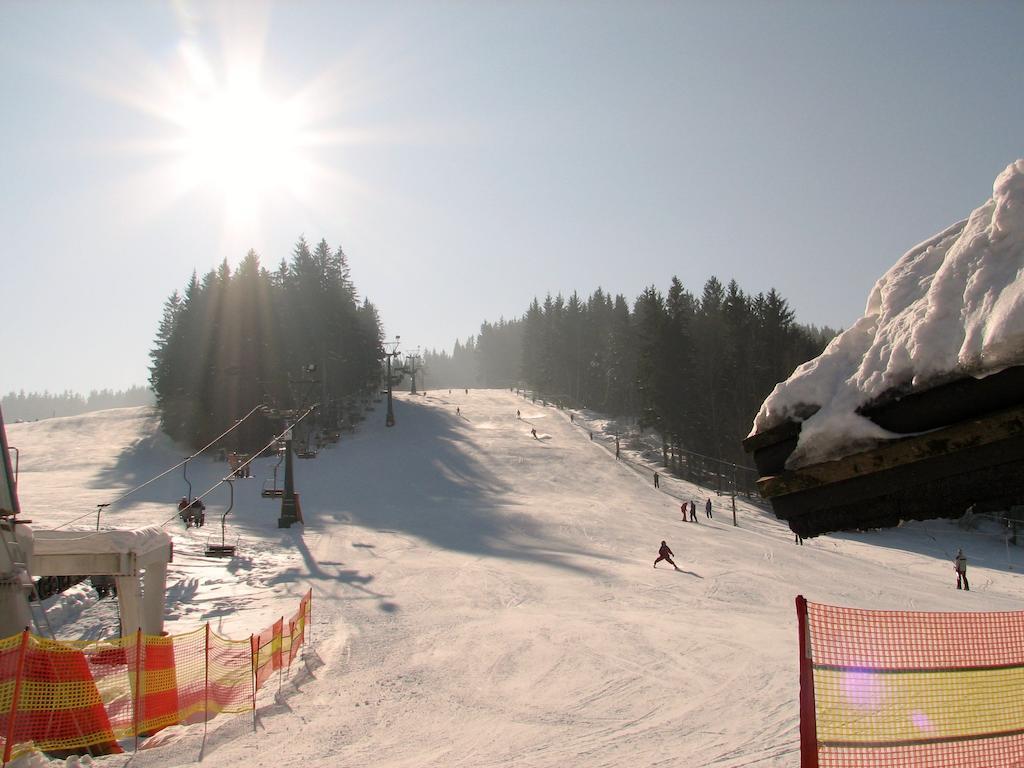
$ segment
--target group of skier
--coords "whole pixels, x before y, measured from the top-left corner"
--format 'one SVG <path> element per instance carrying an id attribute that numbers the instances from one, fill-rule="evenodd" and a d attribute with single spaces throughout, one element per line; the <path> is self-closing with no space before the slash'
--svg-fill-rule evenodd
<path id="1" fill-rule="evenodd" d="M 956 551 L 956 556 L 953 560 L 953 568 L 956 573 L 956 589 L 970 591 L 971 589 L 967 579 L 967 559 L 963 549 Z M 664 560 L 677 570 L 681 570 L 673 559 L 674 554 L 668 544 L 664 541 L 657 551 L 657 556 L 654 560 L 654 567 Z M 697 505 L 692 499 L 679 505 L 679 510 L 682 514 L 684 522 L 697 522 Z M 705 503 L 705 516 L 710 520 L 715 519 L 712 510 L 712 503 L 710 497 Z M 662 477 L 655 470 L 653 479 L 655 488 L 662 488 Z M 618 445 L 618 435 L 615 435 L 615 459 L 620 458 L 620 445 Z M 794 544 L 804 544 L 804 538 L 798 534 L 794 534 Z M 535 439 L 539 439 L 536 428 L 530 428 L 530 433 Z M 521 412 L 517 408 L 515 414 L 517 420 L 522 418 Z M 569 423 L 575 423 L 575 417 L 569 413 Z M 594 440 L 594 433 L 590 431 L 590 439 Z"/>
<path id="2" fill-rule="evenodd" d="M 202 527 L 205 522 L 205 506 L 201 499 L 197 498 L 190 502 L 187 497 L 183 496 L 178 503 L 179 516 L 187 527 Z"/>
<path id="3" fill-rule="evenodd" d="M 227 455 L 227 459 L 232 475 L 237 478 L 251 478 L 251 465 L 249 457 L 242 455 L 235 451 L 232 451 Z"/>
<path id="4" fill-rule="evenodd" d="M 696 508 L 695 500 L 682 501 L 680 508 L 682 515 L 682 521 L 689 521 L 697 523 Z M 664 560 L 674 567 L 676 571 L 680 570 L 675 564 L 672 559 L 673 554 L 667 543 L 663 540 L 659 549 L 659 554 L 657 558 L 654 562 L 655 569 L 658 562 Z M 707 498 L 705 505 L 706 518 L 713 519 L 712 510 L 712 503 L 710 498 Z M 656 488 L 660 487 L 659 484 L 659 476 L 657 472 L 654 473 L 654 483 Z"/>
<path id="5" fill-rule="evenodd" d="M 696 514 L 696 503 L 691 499 L 689 502 L 683 501 L 680 506 L 682 517 L 682 521 L 698 522 Z M 705 511 L 707 519 L 713 519 L 711 498 L 707 498 L 705 505 Z"/>

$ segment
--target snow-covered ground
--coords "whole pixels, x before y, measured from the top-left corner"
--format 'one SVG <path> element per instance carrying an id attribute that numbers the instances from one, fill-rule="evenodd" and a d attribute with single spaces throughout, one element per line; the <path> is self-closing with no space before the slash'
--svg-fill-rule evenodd
<path id="1" fill-rule="evenodd" d="M 834 339 L 820 356 L 800 366 L 786 381 L 778 384 L 757 413 L 751 434 L 762 432 L 790 418 L 800 420 L 802 408 L 821 406 L 802 426 L 798 445 L 785 464 L 792 469 L 844 456 L 897 436 L 858 414 L 857 409 L 889 393 L 918 391 L 953 378 L 969 375 L 981 378 L 1024 362 L 1024 158 L 1011 163 L 993 182 L 993 196 L 969 216 L 908 251 L 874 284 L 863 317 Z"/>
<path id="2" fill-rule="evenodd" d="M 948 610 L 1021 610 L 1024 552 L 1006 545 L 994 529 L 965 531 L 944 520 L 878 532 L 825 536 L 796 547 L 789 529 L 758 506 L 739 500 L 735 528 L 728 499 L 663 475 L 660 490 L 653 489 L 651 473 L 614 457 L 614 444 L 598 421 L 569 421 L 569 413 L 533 404 L 503 390 L 458 390 L 396 399 L 397 427 L 385 429 L 382 411 L 370 414 L 361 431 L 295 466 L 306 526 L 278 530 L 279 502 L 258 495 L 275 460 L 258 460 L 254 479 L 236 482 L 236 507 L 227 521 L 228 540 L 238 543 L 239 557 L 226 563 L 201 556 L 227 502 L 226 490 L 210 495 L 206 528 L 184 530 L 174 505 L 186 489 L 178 472 L 152 484 L 104 514 L 103 525 L 132 526 L 166 522 L 176 539 L 167 607 L 169 632 L 183 632 L 209 620 L 220 633 L 241 638 L 292 611 L 305 588 L 314 588 L 312 643 L 281 694 L 262 691 L 256 732 L 245 715 L 214 719 L 204 744 L 201 726 L 163 731 L 152 749 L 91 761 L 97 765 L 174 766 L 202 762 L 218 766 L 624 766 L 798 766 L 797 643 L 794 598 L 883 609 Z M 21 450 L 20 496 L 24 513 L 39 527 L 54 527 L 81 516 L 82 527 L 94 526 L 94 507 L 173 465 L 187 453 L 158 434 L 151 410 L 139 407 L 9 426 L 9 442 Z M 113 632 L 114 602 L 96 602 L 92 592 L 64 610 L 59 637 L 94 637 Z M 198 459 L 189 466 L 194 489 L 203 491 L 227 471 L 225 465 Z M 970 560 L 971 593 L 955 591 L 951 558 L 960 545 Z M 680 570 L 651 566 L 663 538 L 674 549 Z M 680 499 L 697 501 L 699 524 L 681 522 Z M 711 495 L 715 519 L 707 520 L 702 505 Z"/>

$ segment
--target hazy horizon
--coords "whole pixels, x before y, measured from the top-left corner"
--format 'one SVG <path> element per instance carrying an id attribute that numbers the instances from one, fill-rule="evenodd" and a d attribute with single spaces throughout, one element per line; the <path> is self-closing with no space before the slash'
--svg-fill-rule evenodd
<path id="1" fill-rule="evenodd" d="M 300 236 L 345 248 L 359 292 L 377 305 L 389 337 L 400 333 L 405 346 L 444 349 L 478 331 L 480 322 L 520 316 L 535 295 L 604 290 L 634 298 L 649 284 L 665 290 L 674 275 L 696 294 L 711 274 L 753 293 L 777 288 L 803 323 L 847 328 L 861 313 L 871 285 L 904 251 L 968 214 L 991 195 L 992 180 L 1021 155 L 1024 105 L 1017 99 L 1024 57 L 1016 38 L 1024 23 L 1022 4 L 753 2 L 493 4 L 419 3 L 36 3 L 0 5 L 0 96 L 5 104 L 2 225 L 9 351 L 0 370 L 0 392 L 119 389 L 147 383 L 150 352 L 167 295 L 226 259 L 234 267 L 251 247 L 272 270 Z"/>

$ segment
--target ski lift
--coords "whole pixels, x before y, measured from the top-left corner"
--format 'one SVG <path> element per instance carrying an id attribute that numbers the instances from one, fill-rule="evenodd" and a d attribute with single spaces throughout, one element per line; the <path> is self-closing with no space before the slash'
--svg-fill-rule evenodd
<path id="1" fill-rule="evenodd" d="M 205 522 L 205 506 L 200 498 L 197 498 L 188 503 L 179 504 L 179 516 L 187 528 L 192 527 L 202 527 Z"/>
<path id="2" fill-rule="evenodd" d="M 222 516 L 222 522 L 221 541 L 220 545 L 207 543 L 206 549 L 204 553 L 206 557 L 224 557 L 231 558 L 235 556 L 236 550 L 236 545 L 227 545 L 225 542 L 225 522 L 226 518 L 233 508 L 234 501 L 233 478 L 225 478 L 230 490 L 230 499 L 228 507 Z"/>
<path id="3" fill-rule="evenodd" d="M 279 498 L 284 496 L 284 489 L 277 486 L 277 478 L 278 470 L 285 457 L 285 443 L 279 440 L 278 449 L 279 460 L 273 469 L 273 479 L 268 479 L 264 481 L 261 493 L 262 498 Z"/>
<path id="4" fill-rule="evenodd" d="M 205 518 L 205 507 L 201 500 L 192 498 L 192 485 L 187 472 L 188 464 L 192 457 L 186 457 L 183 463 L 183 478 L 187 485 L 187 495 L 181 499 L 178 505 L 179 516 L 186 527 L 201 527 Z"/>

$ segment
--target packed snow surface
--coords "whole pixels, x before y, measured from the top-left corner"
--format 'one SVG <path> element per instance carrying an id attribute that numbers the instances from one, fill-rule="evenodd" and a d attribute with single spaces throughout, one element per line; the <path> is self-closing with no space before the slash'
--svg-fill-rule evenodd
<path id="1" fill-rule="evenodd" d="M 1020 610 L 1024 592 L 1023 555 L 989 530 L 962 531 L 945 520 L 875 533 L 819 537 L 797 547 L 788 528 L 755 504 L 739 498 L 734 528 L 730 499 L 661 473 L 661 489 L 624 439 L 621 462 L 614 458 L 613 422 L 533 404 L 506 391 L 460 390 L 396 399 L 397 426 L 386 430 L 382 411 L 370 413 L 358 432 L 294 467 L 306 525 L 277 529 L 280 501 L 260 498 L 262 479 L 271 477 L 275 459 L 257 460 L 254 479 L 235 482 L 235 507 L 225 521 L 225 536 L 239 551 L 232 561 L 203 558 L 207 540 L 219 543 L 228 490 L 209 494 L 206 527 L 184 529 L 175 506 L 188 487 L 177 471 L 106 510 L 100 525 L 133 529 L 165 523 L 175 542 L 166 606 L 168 632 L 186 633 L 209 621 L 220 634 L 241 639 L 292 612 L 306 588 L 313 589 L 311 641 L 289 675 L 259 692 L 256 730 L 247 715 L 217 717 L 204 738 L 202 725 L 168 728 L 126 755 L 68 760 L 67 765 L 132 766 L 368 766 L 373 768 L 531 766 L 798 767 L 798 653 L 794 598 L 882 609 L 951 610 Z M 188 453 L 159 435 L 152 411 L 139 407 L 9 426 L 10 442 L 21 450 L 21 506 L 35 527 L 95 528 L 95 506 L 161 473 Z M 99 638 L 114 633 L 117 604 L 79 586 L 50 612 L 60 637 Z M 204 491 L 227 472 L 227 465 L 203 458 L 188 464 L 193 493 Z M 952 558 L 960 545 L 968 556 L 972 592 L 955 591 Z M 652 565 L 662 539 L 673 549 L 680 570 Z M 695 500 L 699 523 L 681 522 L 680 503 Z M 20 766 L 47 764 L 37 755 Z M 714 519 L 703 513 L 711 497 Z"/>
<path id="2" fill-rule="evenodd" d="M 964 374 L 980 378 L 1024 362 L 1024 160 L 1014 161 L 995 180 L 992 198 L 963 220 L 907 252 L 872 288 L 863 317 L 834 339 L 820 356 L 797 368 L 788 380 L 777 385 L 756 416 L 751 435 L 762 432 L 817 405 L 821 408 L 803 423 L 798 445 L 786 464 L 793 469 L 845 455 L 894 436 L 858 414 L 857 409 L 888 393 L 916 391 Z"/>

